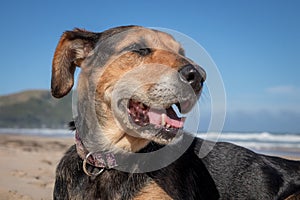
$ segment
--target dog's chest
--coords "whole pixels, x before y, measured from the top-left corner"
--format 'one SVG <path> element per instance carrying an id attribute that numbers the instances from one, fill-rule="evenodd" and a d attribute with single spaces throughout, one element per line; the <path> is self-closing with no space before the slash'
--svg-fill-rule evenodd
<path id="1" fill-rule="evenodd" d="M 158 199 L 169 200 L 173 199 L 156 181 L 146 174 L 131 174 L 119 172 L 114 170 L 101 174 L 102 177 L 98 177 L 97 184 L 99 187 L 99 194 L 97 195 L 97 199 L 111 199 L 118 200 L 116 199 L 125 200 L 137 200 L 154 199 Z"/>
<path id="2" fill-rule="evenodd" d="M 152 181 L 149 183 L 143 188 L 141 190 L 133 199 L 136 200 L 155 199 L 160 199 L 169 200 L 174 199 L 170 197 L 158 184 L 153 181 Z"/>
<path id="3" fill-rule="evenodd" d="M 95 196 L 100 199 L 129 200 L 136 199 L 134 200 L 145 199 L 160 199 L 157 197 L 161 197 L 164 192 L 150 177 L 145 174 L 134 174 L 126 173 L 115 170 L 109 170 L 104 172 L 98 177 L 94 180 L 97 182 L 99 193 Z M 172 199 L 170 198 L 162 198 L 165 199 Z"/>

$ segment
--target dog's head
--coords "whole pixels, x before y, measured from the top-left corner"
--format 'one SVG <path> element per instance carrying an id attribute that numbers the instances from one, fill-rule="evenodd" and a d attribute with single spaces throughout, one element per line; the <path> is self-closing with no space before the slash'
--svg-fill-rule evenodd
<path id="1" fill-rule="evenodd" d="M 159 31 L 136 26 L 127 26 L 114 28 L 101 33 L 94 33 L 79 29 L 65 32 L 58 43 L 53 60 L 51 85 L 52 95 L 58 98 L 62 97 L 70 91 L 74 83 L 74 74 L 76 66 L 81 68 L 77 89 L 78 97 L 77 109 L 78 115 L 75 120 L 76 127 L 86 147 L 93 152 L 105 148 L 112 148 L 113 146 L 135 152 L 147 145 L 151 141 L 162 144 L 167 144 L 180 134 L 186 119 L 179 114 L 189 112 L 192 108 L 200 95 L 206 74 L 203 69 L 185 57 L 183 48 L 171 35 Z"/>

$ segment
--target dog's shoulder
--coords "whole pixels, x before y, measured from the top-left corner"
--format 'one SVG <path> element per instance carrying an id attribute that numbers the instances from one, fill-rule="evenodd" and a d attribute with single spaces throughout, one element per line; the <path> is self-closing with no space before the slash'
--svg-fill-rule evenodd
<path id="1" fill-rule="evenodd" d="M 198 140 L 194 140 L 187 150 L 176 160 L 169 165 L 165 167 L 155 171 L 147 173 L 154 181 L 161 188 L 174 199 L 219 199 L 219 194 L 213 179 L 210 174 L 207 170 L 205 165 L 195 152 L 195 146 Z"/>
<path id="2" fill-rule="evenodd" d="M 300 170 L 300 162 L 288 160 L 281 158 L 264 155 L 234 144 L 226 142 L 213 142 L 200 139 L 196 139 L 195 150 L 196 153 L 200 158 L 211 175 L 218 189 L 222 198 L 224 198 L 224 196 L 229 199 L 239 197 L 243 199 L 269 199 L 275 196 L 281 197 L 286 195 L 281 191 L 289 191 L 286 193 L 292 193 L 299 190 L 299 187 L 296 187 L 297 183 L 293 185 L 286 183 L 283 177 L 288 176 L 292 176 L 297 177 Z M 230 196 L 226 196 L 227 193 Z"/>
<path id="3" fill-rule="evenodd" d="M 265 182 L 261 177 L 262 172 L 259 166 L 264 166 L 259 155 L 249 150 L 239 146 L 230 143 L 224 142 L 213 142 L 200 139 L 196 139 L 195 152 L 200 158 L 204 164 L 207 170 L 210 174 L 219 192 L 222 199 L 232 199 L 236 198 L 241 199 L 256 199 L 259 197 L 249 196 L 243 196 L 248 194 L 252 194 L 265 195 L 262 193 L 258 193 L 255 191 L 247 191 L 250 190 L 261 190 L 262 186 Z M 258 199 L 269 199 L 268 196 L 264 196 Z M 254 182 L 255 187 L 247 187 L 253 184 Z M 256 174 L 255 178 L 253 178 L 253 174 Z M 255 179 L 261 179 L 259 180 L 253 180 Z"/>

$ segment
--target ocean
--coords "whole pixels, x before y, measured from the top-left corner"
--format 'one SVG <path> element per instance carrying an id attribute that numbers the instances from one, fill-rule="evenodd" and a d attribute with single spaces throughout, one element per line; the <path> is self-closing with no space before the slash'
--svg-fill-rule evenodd
<path id="1" fill-rule="evenodd" d="M 198 137 L 214 141 L 230 142 L 240 146 L 242 146 L 252 150 L 258 153 L 280 156 L 291 157 L 300 157 L 300 133 L 296 134 L 284 133 L 257 132 L 224 132 L 220 134 L 212 132 L 210 133 L 201 133 L 197 134 Z"/>
<path id="2" fill-rule="evenodd" d="M 201 138 L 202 138 L 214 140 L 214 142 L 217 137 L 217 141 L 228 141 L 245 147 L 257 149 L 280 148 L 278 147 L 285 148 L 299 148 L 300 150 L 300 133 L 298 134 L 276 133 L 262 132 L 256 133 L 250 133 L 240 132 L 242 133 L 234 132 L 227 132 L 219 134 L 213 132 L 211 133 L 201 133 L 197 135 Z"/>
<path id="3" fill-rule="evenodd" d="M 41 129 L 37 128 L 32 129 L 26 128 L 0 128 L 0 134 L 17 134 L 26 135 L 37 136 L 56 137 L 72 137 L 74 136 L 73 131 L 66 129 L 49 129 L 45 128 Z"/>
<path id="4" fill-rule="evenodd" d="M 296 155 L 300 157 L 300 133 L 296 134 L 281 133 L 259 132 L 248 132 L 250 133 L 242 132 L 224 132 L 220 134 L 213 132 L 208 133 L 198 133 L 197 137 L 214 141 L 218 141 L 229 142 L 239 145 L 258 152 L 265 153 L 281 154 L 283 153 Z M 32 135 L 52 137 L 74 137 L 74 132 L 67 129 L 20 129 L 4 128 L 0 128 L 0 134 L 13 134 Z"/>

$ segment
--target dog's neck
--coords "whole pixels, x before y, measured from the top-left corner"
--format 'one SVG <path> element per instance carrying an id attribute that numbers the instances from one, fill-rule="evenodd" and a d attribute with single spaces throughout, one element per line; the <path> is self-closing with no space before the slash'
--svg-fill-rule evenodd
<path id="1" fill-rule="evenodd" d="M 86 147 L 84 145 L 80 137 L 78 130 L 77 131 L 75 125 L 74 121 L 69 123 L 70 129 L 75 131 L 75 141 L 77 153 L 79 157 L 83 160 L 83 169 L 86 174 L 90 176 L 96 176 L 106 169 L 112 169 L 120 165 L 126 156 L 129 156 L 125 153 L 124 155 L 122 152 L 118 153 L 111 151 L 105 150 L 101 151 L 93 152 L 88 151 Z M 146 153 L 158 150 L 165 146 L 152 142 L 151 141 L 148 145 L 136 153 Z M 95 173 L 87 169 L 87 165 L 91 166 L 94 168 L 98 168 Z"/>
<path id="2" fill-rule="evenodd" d="M 98 175 L 105 169 L 110 169 L 115 167 L 118 166 L 116 159 L 113 153 L 107 152 L 89 152 L 84 146 L 80 138 L 77 129 L 75 135 L 75 140 L 77 153 L 79 156 L 83 161 L 83 169 L 86 174 L 90 176 L 93 176 Z M 88 164 L 97 168 L 101 168 L 99 169 L 101 170 L 96 173 L 89 172 L 87 168 L 86 164 Z"/>
<path id="3" fill-rule="evenodd" d="M 78 131 L 76 131 L 75 136 L 76 147 L 78 155 L 84 160 L 85 160 L 91 165 L 101 168 L 107 168 L 109 169 L 114 167 L 117 166 L 114 154 L 107 151 L 95 152 L 89 152 L 84 146 L 79 136 Z"/>

